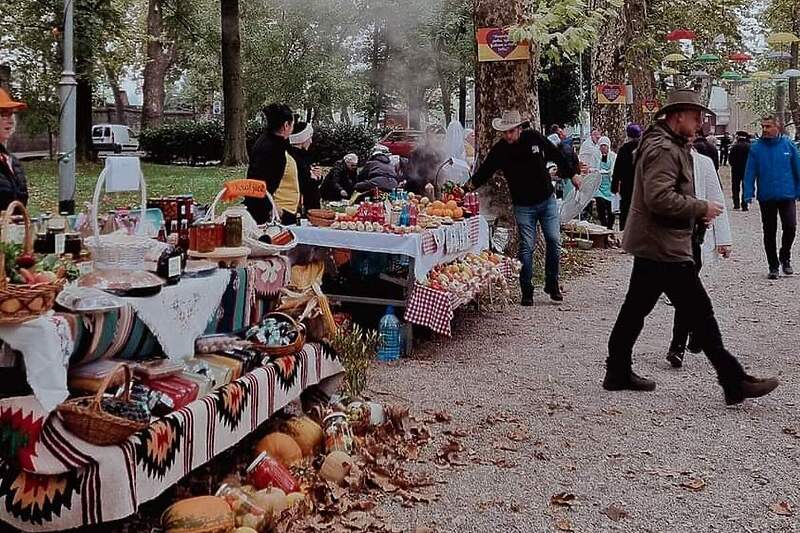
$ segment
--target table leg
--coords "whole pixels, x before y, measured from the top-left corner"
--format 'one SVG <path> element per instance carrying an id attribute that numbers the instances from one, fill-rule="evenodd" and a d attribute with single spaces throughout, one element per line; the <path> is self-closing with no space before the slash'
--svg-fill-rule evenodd
<path id="1" fill-rule="evenodd" d="M 411 257 L 409 259 L 405 298 L 407 305 L 416 282 L 415 271 L 415 258 Z M 405 325 L 405 356 L 411 356 L 413 352 L 413 324 L 406 322 Z"/>

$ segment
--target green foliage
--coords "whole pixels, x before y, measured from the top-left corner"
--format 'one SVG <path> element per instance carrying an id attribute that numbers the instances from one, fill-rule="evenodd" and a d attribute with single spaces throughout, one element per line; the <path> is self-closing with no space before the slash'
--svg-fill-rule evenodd
<path id="1" fill-rule="evenodd" d="M 198 121 L 187 121 L 168 123 L 156 128 L 142 131 L 139 138 L 141 150 L 147 153 L 148 157 L 157 163 L 170 163 L 176 161 L 182 161 L 194 165 L 201 162 L 212 161 L 217 161 L 222 158 L 223 142 L 223 128 L 221 122 L 217 120 L 202 120 Z"/>
<path id="2" fill-rule="evenodd" d="M 381 345 L 380 334 L 375 330 L 364 330 L 357 324 L 348 329 L 341 327 L 337 329 L 330 341 L 331 346 L 339 357 L 345 370 L 345 374 L 342 389 L 343 394 L 350 399 L 360 398 L 367 386 L 369 369 Z"/>
<path id="3" fill-rule="evenodd" d="M 333 125 L 321 125 L 315 128 L 313 142 L 310 149 L 312 160 L 322 165 L 330 166 L 348 153 L 356 153 L 361 161 L 366 161 L 378 139 L 380 132 L 364 126 L 356 126 L 341 123 Z"/>

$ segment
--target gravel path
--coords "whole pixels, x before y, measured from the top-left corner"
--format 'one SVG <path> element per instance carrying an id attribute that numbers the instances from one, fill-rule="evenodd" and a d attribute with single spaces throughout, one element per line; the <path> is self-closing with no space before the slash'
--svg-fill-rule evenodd
<path id="1" fill-rule="evenodd" d="M 439 532 L 545 532 L 562 530 L 580 532 L 800 532 L 800 416 L 798 410 L 800 379 L 798 320 L 800 276 L 767 282 L 758 208 L 746 213 L 731 211 L 735 242 L 733 259 L 705 268 L 704 280 L 712 297 L 727 346 L 754 375 L 778 375 L 783 385 L 769 397 L 727 409 L 710 365 L 703 356 L 688 355 L 684 370 L 671 370 L 665 360 L 674 309 L 660 303 L 649 319 L 635 350 L 635 370 L 659 382 L 655 393 L 605 392 L 601 387 L 608 336 L 626 290 L 632 259 L 618 250 L 594 252 L 594 272 L 568 283 L 565 303 L 555 306 L 538 290 L 535 306 L 481 315 L 468 311 L 458 315 L 453 338 L 427 342 L 412 359 L 376 368 L 370 385 L 374 396 L 391 402 L 398 395 L 418 413 L 444 411 L 452 415 L 452 422 L 432 425 L 436 438 L 428 453 L 429 460 L 450 439 L 443 431 L 464 430 L 462 466 L 436 467 L 431 463 L 419 465 L 440 480 L 438 502 L 406 509 L 387 500 L 379 510 L 407 532 L 423 526 Z M 576 497 L 571 507 L 550 504 L 552 495 L 565 492 Z M 769 507 L 786 500 L 794 507 L 794 516 L 781 516 Z M 628 514 L 615 522 L 604 513 L 611 504 Z"/>

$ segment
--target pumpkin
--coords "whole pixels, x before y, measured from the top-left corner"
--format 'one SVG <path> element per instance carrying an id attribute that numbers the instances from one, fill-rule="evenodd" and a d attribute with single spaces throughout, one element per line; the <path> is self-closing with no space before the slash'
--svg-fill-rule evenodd
<path id="1" fill-rule="evenodd" d="M 449 209 L 456 209 L 458 206 L 457 202 L 454 200 L 450 200 L 446 203 L 446 207 Z"/>
<path id="2" fill-rule="evenodd" d="M 272 519 L 277 518 L 289 507 L 288 501 L 285 493 L 280 489 L 274 487 L 262 490 L 257 492 L 254 499 L 257 503 L 265 512 L 268 521 L 272 523 Z"/>
<path id="3" fill-rule="evenodd" d="M 352 468 L 353 461 L 349 455 L 340 451 L 332 451 L 326 458 L 320 470 L 320 475 L 326 480 L 338 484 L 342 483 Z"/>
<path id="4" fill-rule="evenodd" d="M 322 448 L 324 436 L 322 428 L 310 418 L 306 416 L 292 418 L 284 425 L 284 431 L 293 438 L 302 451 L 303 456 L 308 457 L 313 456 Z"/>
<path id="5" fill-rule="evenodd" d="M 276 432 L 267 435 L 256 444 L 256 453 L 265 452 L 282 464 L 287 467 L 294 465 L 301 461 L 303 457 L 303 452 L 301 448 L 293 438 L 285 433 Z"/>
<path id="6" fill-rule="evenodd" d="M 453 216 L 458 219 L 462 218 L 464 215 L 463 209 L 461 207 L 457 207 L 453 209 Z"/>
<path id="7" fill-rule="evenodd" d="M 302 503 L 306 501 L 306 495 L 301 492 L 294 492 L 287 495 L 286 497 L 287 507 L 291 508 Z"/>
<path id="8" fill-rule="evenodd" d="M 235 525 L 233 512 L 225 500 L 214 496 L 201 496 L 180 501 L 169 507 L 162 515 L 162 526 L 167 533 L 229 533 Z"/>
<path id="9" fill-rule="evenodd" d="M 255 529 L 248 527 L 243 527 L 245 526 L 237 528 L 232 532 L 235 533 L 258 533 Z"/>

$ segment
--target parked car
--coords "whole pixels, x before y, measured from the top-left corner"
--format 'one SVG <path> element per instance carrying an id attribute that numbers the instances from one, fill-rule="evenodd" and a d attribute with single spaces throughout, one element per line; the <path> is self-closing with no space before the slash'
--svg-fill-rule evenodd
<path id="1" fill-rule="evenodd" d="M 92 142 L 94 151 L 112 151 L 116 153 L 120 153 L 128 151 L 139 151 L 139 143 L 137 134 L 126 125 L 114 124 L 98 124 L 93 126 L 92 131 Z"/>
<path id="2" fill-rule="evenodd" d="M 391 132 L 378 142 L 381 144 L 387 146 L 392 154 L 407 158 L 416 147 L 418 143 L 424 136 L 424 132 L 416 130 L 397 129 Z"/>

